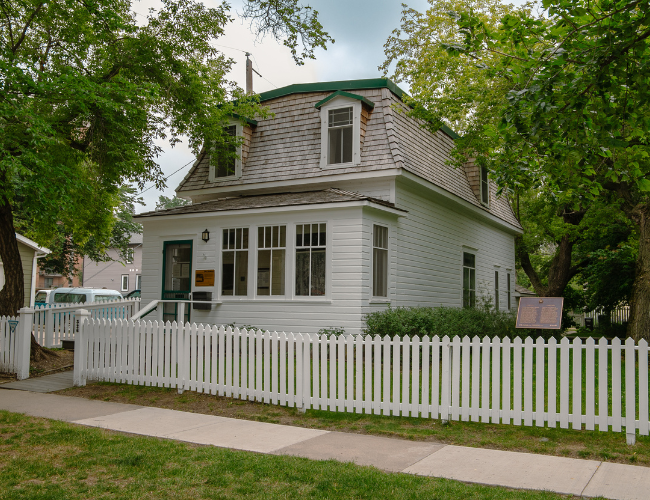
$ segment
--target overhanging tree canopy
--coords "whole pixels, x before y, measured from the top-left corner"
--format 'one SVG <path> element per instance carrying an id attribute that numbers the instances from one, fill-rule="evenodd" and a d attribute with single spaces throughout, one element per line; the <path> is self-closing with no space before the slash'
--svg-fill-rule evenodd
<path id="1" fill-rule="evenodd" d="M 172 146 L 185 136 L 196 153 L 203 144 L 219 144 L 229 140 L 222 135 L 222 126 L 233 113 L 245 118 L 264 113 L 254 98 L 247 98 L 235 85 L 224 78 L 232 63 L 211 45 L 223 32 L 224 27 L 231 19 L 226 3 L 212 9 L 192 0 L 164 0 L 161 10 L 149 13 L 144 25 L 137 25 L 130 0 L 13 0 L 0 2 L 0 193 L 0 257 L 4 263 L 5 285 L 0 292 L 0 314 L 14 314 L 23 303 L 22 267 L 14 234 L 13 213 L 18 197 L 22 213 L 31 218 L 35 240 L 45 242 L 56 235 L 61 224 L 78 244 L 93 238 L 99 243 L 109 243 L 115 208 L 120 202 L 119 187 L 129 182 L 163 184 L 162 174 L 155 160 L 160 150 L 155 139 L 167 139 Z M 297 0 L 253 1 L 248 2 L 248 13 L 260 35 L 267 31 L 286 39 L 297 64 L 331 40 L 318 22 L 316 12 L 298 5 Z"/>

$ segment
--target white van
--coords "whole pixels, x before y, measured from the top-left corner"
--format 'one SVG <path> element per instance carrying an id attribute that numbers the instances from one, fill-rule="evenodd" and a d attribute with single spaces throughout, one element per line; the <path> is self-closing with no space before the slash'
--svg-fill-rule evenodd
<path id="1" fill-rule="evenodd" d="M 54 290 L 50 293 L 49 304 L 64 304 L 91 303 L 122 299 L 122 295 L 119 291 L 107 289 L 91 288 L 70 288 L 62 287 Z"/>

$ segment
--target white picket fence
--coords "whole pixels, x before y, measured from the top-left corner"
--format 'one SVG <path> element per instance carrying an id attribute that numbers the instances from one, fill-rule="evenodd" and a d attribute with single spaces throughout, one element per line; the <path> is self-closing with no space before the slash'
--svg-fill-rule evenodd
<path id="1" fill-rule="evenodd" d="M 33 322 L 35 338 L 40 345 L 46 347 L 60 347 L 63 340 L 73 340 L 79 323 L 75 318 L 76 311 L 82 308 L 90 312 L 92 319 L 128 319 L 135 315 L 140 309 L 140 298 L 133 299 L 121 299 L 91 303 L 59 304 L 51 304 L 40 306 L 35 309 Z"/>
<path id="2" fill-rule="evenodd" d="M 648 435 L 648 343 L 642 340 L 638 346 L 630 339 L 622 346 L 619 340 L 582 343 L 580 339 L 544 342 L 543 338 L 506 340 L 473 337 L 414 338 L 355 336 L 333 336 L 253 331 L 189 324 L 94 320 L 83 323 L 75 348 L 75 385 L 84 385 L 86 379 L 175 388 L 308 409 L 486 422 L 518 425 L 555 427 L 592 430 L 626 432 L 629 443 L 634 441 L 637 428 L 641 435 Z"/>
<path id="3" fill-rule="evenodd" d="M 0 316 L 0 372 L 16 374 L 19 380 L 29 378 L 29 363 L 31 336 L 31 322 L 33 309 L 24 308 L 19 311 L 20 315 L 18 317 L 4 316 Z"/>

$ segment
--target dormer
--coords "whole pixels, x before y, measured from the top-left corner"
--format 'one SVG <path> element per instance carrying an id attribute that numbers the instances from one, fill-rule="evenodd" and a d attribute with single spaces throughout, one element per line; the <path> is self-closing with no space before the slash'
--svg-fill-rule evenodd
<path id="1" fill-rule="evenodd" d="M 463 166 L 467 178 L 474 194 L 480 203 L 488 208 L 490 204 L 490 195 L 488 169 L 484 166 L 480 166 L 476 163 L 475 158 L 470 158 Z"/>
<path id="2" fill-rule="evenodd" d="M 253 128 L 258 123 L 254 120 L 244 119 L 244 124 L 242 124 L 242 119 L 237 115 L 233 115 L 224 128 L 225 133 L 232 137 L 238 137 L 242 139 L 239 145 L 230 147 L 229 151 L 235 153 L 236 157 L 228 155 L 225 159 L 218 150 L 214 150 L 210 155 L 209 171 L 208 178 L 210 182 L 217 182 L 236 180 L 242 177 L 242 166 L 245 165 L 249 152 Z"/>
<path id="3" fill-rule="evenodd" d="M 342 91 L 337 91 L 315 104 L 315 108 L 320 109 L 321 133 L 321 153 L 320 168 L 336 168 L 359 165 L 361 161 L 361 149 L 366 130 L 366 125 L 370 114 L 375 105 L 372 101 L 362 96 Z"/>

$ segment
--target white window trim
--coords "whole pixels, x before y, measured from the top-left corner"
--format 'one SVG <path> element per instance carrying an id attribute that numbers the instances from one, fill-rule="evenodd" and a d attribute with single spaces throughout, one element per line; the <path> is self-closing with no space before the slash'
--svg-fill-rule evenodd
<path id="1" fill-rule="evenodd" d="M 474 272 L 475 279 L 474 283 L 475 303 L 475 307 L 478 296 L 477 280 L 478 258 L 478 249 L 477 249 L 463 245 L 461 249 L 460 256 L 460 307 L 463 308 L 464 306 L 464 285 L 463 281 L 464 277 L 464 253 L 468 253 L 474 255 Z"/>
<path id="2" fill-rule="evenodd" d="M 360 125 L 362 106 L 361 101 L 343 96 L 337 96 L 320 107 L 321 127 L 321 154 L 320 167 L 324 169 L 333 169 L 360 164 L 360 152 L 361 148 Z M 345 107 L 353 107 L 353 132 L 352 137 L 353 143 L 352 158 L 352 162 L 331 164 L 328 164 L 329 136 L 329 126 L 328 122 L 329 110 L 337 109 Z"/>
<path id="3" fill-rule="evenodd" d="M 371 249 L 372 247 L 371 256 L 371 302 L 390 302 L 391 289 L 390 284 L 390 273 L 391 269 L 390 252 L 390 239 L 391 241 L 390 227 L 386 224 L 376 222 L 372 221 L 371 242 Z M 376 248 L 374 245 L 374 230 L 375 226 L 384 227 L 387 231 L 387 245 L 386 252 L 387 256 L 386 269 L 386 296 L 378 296 L 374 295 L 374 286 L 375 282 L 374 269 L 374 249 Z"/>
<path id="4" fill-rule="evenodd" d="M 236 148 L 237 157 L 235 161 L 235 175 L 223 177 L 217 177 L 215 172 L 216 166 L 212 162 L 212 155 L 210 156 L 209 175 L 209 182 L 215 183 L 240 179 L 242 175 L 242 153 L 243 145 L 241 144 Z M 228 123 L 224 127 L 236 126 L 236 137 L 243 137 L 243 126 L 237 119 L 230 119 Z"/>
<path id="5" fill-rule="evenodd" d="M 255 249 L 254 264 L 254 297 L 256 300 L 267 301 L 285 301 L 288 295 L 287 276 L 288 258 L 290 242 L 293 241 L 295 247 L 295 232 L 292 241 L 289 238 L 289 224 L 283 223 L 271 223 L 269 224 L 261 224 L 257 226 L 254 226 Z M 258 295 L 258 269 L 259 263 L 258 259 L 260 250 L 285 250 L 285 261 L 284 265 L 285 269 L 285 293 L 283 294 L 271 295 Z M 259 248 L 258 227 L 268 227 L 270 226 L 285 226 L 285 247 L 267 248 L 263 249 Z M 251 240 L 249 231 L 249 247 Z"/>
<path id="6" fill-rule="evenodd" d="M 136 289 L 141 289 L 141 285 L 142 275 L 140 274 L 136 274 Z"/>
<path id="7" fill-rule="evenodd" d="M 487 169 L 479 166 L 479 199 L 482 205 L 489 207 L 490 205 L 490 186 L 489 173 Z M 483 201 L 483 187 L 484 175 L 488 176 L 485 180 L 487 184 L 487 200 Z M 485 169 L 485 174 L 484 172 Z"/>
<path id="8" fill-rule="evenodd" d="M 125 274 L 121 275 L 121 290 L 122 292 L 130 290 L 129 289 L 129 276 L 128 274 Z M 126 287 L 124 287 L 124 278 L 126 278 Z"/>
<path id="9" fill-rule="evenodd" d="M 297 302 L 314 302 L 331 303 L 331 270 L 332 266 L 331 262 L 333 249 L 332 244 L 333 239 L 331 235 L 332 221 L 320 219 L 309 219 L 291 224 L 292 241 L 291 245 L 288 244 L 287 250 L 291 249 L 291 273 L 290 277 L 291 281 L 291 300 Z M 296 252 L 297 248 L 296 243 L 296 226 L 307 224 L 322 224 L 326 224 L 326 243 L 325 247 L 326 251 L 325 262 L 325 295 L 318 296 L 306 295 L 297 295 L 296 288 Z M 289 232 L 287 232 L 287 239 L 289 236 Z"/>

